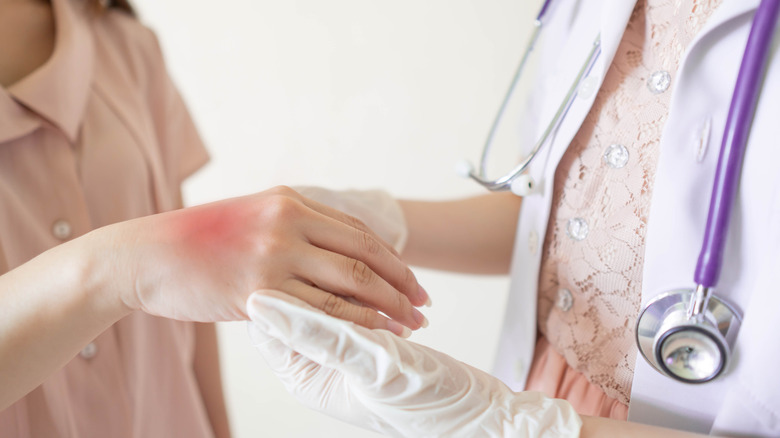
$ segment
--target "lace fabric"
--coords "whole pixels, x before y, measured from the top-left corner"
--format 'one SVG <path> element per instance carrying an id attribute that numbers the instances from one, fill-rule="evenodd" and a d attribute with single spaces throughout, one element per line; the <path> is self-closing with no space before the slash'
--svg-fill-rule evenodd
<path id="1" fill-rule="evenodd" d="M 574 369 L 619 402 L 628 404 L 635 362 L 634 324 L 639 313 L 645 232 L 661 133 L 668 114 L 669 101 L 679 63 L 686 47 L 721 0 L 639 0 L 603 84 L 583 125 L 560 162 L 555 175 L 552 209 L 545 240 L 539 284 L 538 316 L 540 332 Z"/>

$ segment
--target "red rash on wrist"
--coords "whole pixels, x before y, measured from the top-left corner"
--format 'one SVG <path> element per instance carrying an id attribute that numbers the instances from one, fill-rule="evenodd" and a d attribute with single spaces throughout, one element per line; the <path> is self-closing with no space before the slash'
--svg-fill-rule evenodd
<path id="1" fill-rule="evenodd" d="M 236 231 L 243 229 L 242 223 L 244 222 L 245 213 L 243 208 L 232 206 L 227 203 L 220 203 L 217 205 L 211 204 L 178 211 L 179 214 L 172 218 L 170 225 L 172 235 L 182 238 L 187 242 L 197 247 L 206 247 L 223 246 L 235 235 Z"/>

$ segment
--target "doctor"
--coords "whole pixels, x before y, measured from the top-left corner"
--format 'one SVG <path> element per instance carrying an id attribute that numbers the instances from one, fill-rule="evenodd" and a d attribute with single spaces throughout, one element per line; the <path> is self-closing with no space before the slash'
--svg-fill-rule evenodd
<path id="1" fill-rule="evenodd" d="M 248 302 L 255 342 L 289 388 L 305 403 L 336 416 L 385 433 L 404 436 L 577 435 L 580 426 L 574 411 L 582 415 L 582 435 L 607 432 L 671 434 L 636 424 L 643 423 L 706 434 L 780 436 L 780 377 L 777 372 L 780 295 L 775 293 L 780 274 L 780 175 L 776 168 L 780 153 L 774 145 L 780 135 L 780 59 L 777 55 L 779 37 L 774 35 L 742 166 L 717 294 L 744 315 L 729 371 L 715 381 L 697 385 L 680 383 L 655 371 L 637 353 L 634 328 L 640 311 L 656 296 L 673 288 L 692 287 L 719 151 L 734 86 L 758 0 L 685 1 L 552 1 L 541 43 L 540 82 L 532 96 L 540 133 L 551 119 L 599 34 L 602 51 L 581 82 L 565 117 L 526 174 L 534 186 L 521 199 L 507 192 L 447 203 L 398 202 L 406 221 L 396 226 L 409 236 L 402 254 L 411 264 L 471 272 L 511 270 L 512 284 L 494 372 L 507 386 L 446 356 L 377 331 L 364 330 L 294 305 L 295 301 L 270 292 L 255 296 Z M 395 202 L 378 194 L 341 194 L 323 191 L 317 197 L 350 212 L 363 201 L 390 206 Z M 536 397 L 534 390 L 569 403 Z M 629 419 L 629 424 L 591 418 Z M 358 216 L 372 222 L 368 209 Z"/>

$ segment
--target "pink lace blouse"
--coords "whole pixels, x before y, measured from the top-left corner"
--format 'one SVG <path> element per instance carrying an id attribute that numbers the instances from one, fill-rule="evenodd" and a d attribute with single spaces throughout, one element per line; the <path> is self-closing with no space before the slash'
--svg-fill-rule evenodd
<path id="1" fill-rule="evenodd" d="M 670 95 L 683 51 L 721 0 L 639 0 L 605 80 L 583 125 L 559 164 L 555 177 L 552 209 L 545 240 L 539 283 L 538 317 L 539 343 L 526 389 L 542 390 L 552 396 L 570 399 L 580 413 L 626 419 L 636 354 L 633 330 L 639 310 L 645 232 L 660 138 L 668 112 Z"/>

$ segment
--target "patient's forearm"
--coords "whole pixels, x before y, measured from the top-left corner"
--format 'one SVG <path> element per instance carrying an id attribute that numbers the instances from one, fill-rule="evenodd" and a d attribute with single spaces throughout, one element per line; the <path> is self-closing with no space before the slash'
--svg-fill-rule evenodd
<path id="1" fill-rule="evenodd" d="M 129 311 L 118 298 L 104 292 L 94 274 L 99 271 L 94 264 L 98 263 L 84 243 L 85 239 L 81 238 L 54 248 L 0 277 L 0 306 L 2 313 L 0 320 L 0 404 L 0 410 L 6 408 L 40 384 L 44 379 L 67 363 L 82 348 Z"/>

